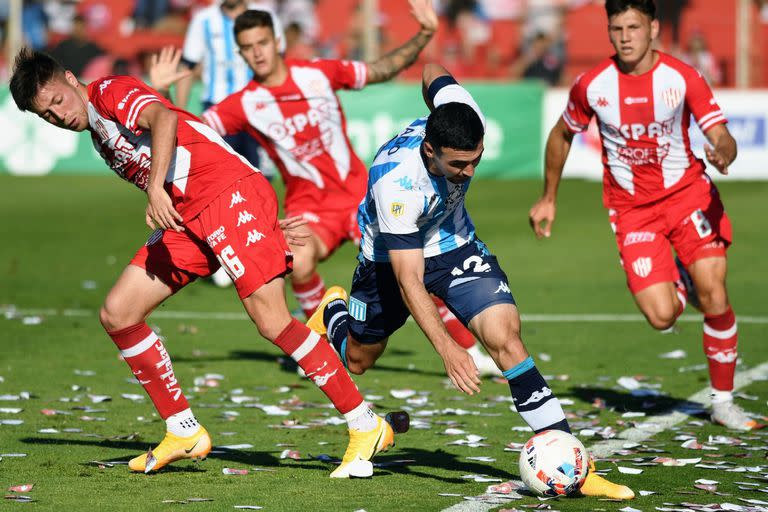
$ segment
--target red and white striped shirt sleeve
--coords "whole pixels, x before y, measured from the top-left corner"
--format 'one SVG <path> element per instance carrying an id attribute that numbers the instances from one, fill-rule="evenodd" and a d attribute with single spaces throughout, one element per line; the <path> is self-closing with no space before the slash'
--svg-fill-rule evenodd
<path id="1" fill-rule="evenodd" d="M 148 105 L 158 102 L 162 103 L 161 97 L 156 92 L 137 79 L 126 76 L 115 76 L 102 80 L 98 87 L 93 87 L 97 97 L 91 99 L 106 117 L 113 119 L 135 134 L 143 130 L 137 125 L 139 116 Z"/>
<path id="2" fill-rule="evenodd" d="M 367 84 L 368 72 L 368 68 L 366 63 L 360 61 L 342 60 L 317 60 L 312 61 L 329 79 L 334 90 L 345 89 L 351 89 L 358 90 L 363 88 Z"/>
<path id="3" fill-rule="evenodd" d="M 594 112 L 587 99 L 587 83 L 581 74 L 575 81 L 570 91 L 567 106 L 562 116 L 563 119 L 570 130 L 575 133 L 579 133 L 585 131 L 588 127 Z"/>
<path id="4" fill-rule="evenodd" d="M 686 78 L 686 97 L 685 99 L 689 109 L 696 120 L 702 132 L 706 133 L 708 130 L 717 125 L 727 123 L 726 117 L 714 97 L 711 89 L 704 78 L 699 72 L 693 70 Z"/>
<path id="5" fill-rule="evenodd" d="M 205 111 L 201 116 L 205 123 L 214 129 L 219 135 L 224 136 L 238 133 L 244 131 L 248 123 L 242 103 L 240 94 L 234 94 L 229 96 L 217 104 Z"/>

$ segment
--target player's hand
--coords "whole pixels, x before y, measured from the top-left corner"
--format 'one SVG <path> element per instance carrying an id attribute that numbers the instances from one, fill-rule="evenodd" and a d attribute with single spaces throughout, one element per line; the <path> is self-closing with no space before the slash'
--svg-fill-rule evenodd
<path id="1" fill-rule="evenodd" d="M 147 188 L 148 204 L 146 210 L 146 222 L 149 227 L 154 230 L 158 227 L 165 230 L 169 229 L 173 229 L 178 232 L 185 231 L 184 227 L 180 225 L 183 221 L 182 217 L 174 208 L 170 197 L 166 191 L 162 188 L 153 189 Z"/>
<path id="2" fill-rule="evenodd" d="M 538 239 L 551 236 L 551 228 L 555 218 L 556 212 L 556 206 L 554 201 L 544 198 L 540 198 L 532 207 L 529 212 L 529 222 Z"/>
<path id="3" fill-rule="evenodd" d="M 465 393 L 471 395 L 480 392 L 480 383 L 479 372 L 472 358 L 467 351 L 462 348 L 452 340 L 451 343 L 444 353 L 440 354 L 443 360 L 447 374 L 450 379 L 456 388 Z"/>
<path id="4" fill-rule="evenodd" d="M 298 229 L 300 228 L 309 222 L 301 215 L 280 219 L 278 223 L 281 230 L 288 244 L 296 246 L 305 246 L 308 238 L 311 238 L 311 232 L 305 229 Z"/>
<path id="5" fill-rule="evenodd" d="M 721 174 L 726 175 L 728 174 L 728 165 L 727 161 L 723 155 L 718 151 L 710 145 L 705 143 L 704 148 L 705 154 L 707 159 L 709 163 L 715 167 Z"/>
<path id="6" fill-rule="evenodd" d="M 420 25 L 422 31 L 432 34 L 437 30 L 439 23 L 438 17 L 432 4 L 432 0 L 409 0 L 412 15 Z"/>
<path id="7" fill-rule="evenodd" d="M 150 85 L 156 89 L 161 90 L 166 90 L 173 84 L 187 77 L 192 76 L 193 71 L 189 69 L 178 70 L 183 51 L 172 46 L 167 46 L 162 48 L 160 52 L 152 55 L 150 60 L 149 75 Z"/>

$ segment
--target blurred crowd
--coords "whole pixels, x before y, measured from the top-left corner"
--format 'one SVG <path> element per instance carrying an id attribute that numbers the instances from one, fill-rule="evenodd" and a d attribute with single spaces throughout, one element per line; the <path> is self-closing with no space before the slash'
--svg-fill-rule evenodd
<path id="1" fill-rule="evenodd" d="M 423 58 L 440 60 L 461 78 L 496 79 L 534 79 L 554 86 L 569 84 L 578 69 L 585 69 L 587 62 L 574 62 L 568 50 L 572 40 L 565 20 L 570 13 L 590 5 L 602 5 L 603 0 L 434 0 L 443 19 L 443 27 Z M 25 0 L 23 7 L 23 33 L 25 44 L 50 52 L 85 81 L 110 73 L 144 74 L 146 58 L 165 44 L 181 46 L 189 20 L 196 11 L 209 5 L 212 0 Z M 362 59 L 365 26 L 359 0 L 251 0 L 248 5 L 268 7 L 279 16 L 285 30 L 288 57 L 303 58 L 320 57 Z M 659 46 L 698 68 L 713 85 L 723 85 L 725 63 L 711 52 L 708 39 L 703 31 L 695 30 L 681 36 L 680 25 L 692 0 L 657 0 L 664 36 Z M 379 12 L 374 23 L 381 52 L 394 47 L 413 29 L 401 20 L 407 20 L 407 0 L 378 0 Z M 768 0 L 754 0 L 763 23 L 768 23 Z M 8 2 L 0 0 L 0 21 L 8 18 Z M 7 77 L 7 63 L 3 63 L 0 78 Z M 605 46 L 595 50 L 600 58 L 606 55 Z M 3 46 L 8 32 L 2 30 Z M 418 73 L 410 73 L 405 77 L 416 78 Z"/>

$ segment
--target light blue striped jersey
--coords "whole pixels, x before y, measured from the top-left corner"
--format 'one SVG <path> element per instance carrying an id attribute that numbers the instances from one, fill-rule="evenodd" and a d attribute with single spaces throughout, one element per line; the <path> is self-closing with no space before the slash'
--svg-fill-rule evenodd
<path id="1" fill-rule="evenodd" d="M 251 79 L 253 74 L 244 59 L 239 55 L 234 34 L 234 20 L 224 15 L 218 1 L 194 14 L 186 34 L 182 55 L 185 62 L 192 64 L 202 63 L 202 75 L 203 89 L 200 98 L 202 102 L 217 103 L 229 95 L 242 89 Z M 276 35 L 282 35 L 282 29 L 277 16 L 272 15 Z M 260 6 L 249 4 L 249 8 L 257 8 L 261 10 L 268 10 Z M 285 44 L 281 42 L 281 52 Z"/>
<path id="2" fill-rule="evenodd" d="M 383 262 L 389 261 L 388 251 L 381 234 L 407 235 L 418 232 L 423 242 L 424 257 L 432 257 L 454 250 L 471 242 L 475 236 L 475 228 L 465 208 L 464 198 L 469 188 L 471 180 L 456 185 L 444 177 L 432 175 L 427 169 L 421 154 L 421 146 L 425 136 L 427 118 L 423 117 L 414 121 L 390 141 L 380 148 L 369 171 L 367 194 L 358 209 L 358 222 L 362 236 L 361 245 L 362 256 L 370 261 Z M 484 123 L 484 117 L 467 91 L 456 84 L 442 89 L 435 97 L 435 106 L 452 101 L 459 101 L 471 105 Z"/>

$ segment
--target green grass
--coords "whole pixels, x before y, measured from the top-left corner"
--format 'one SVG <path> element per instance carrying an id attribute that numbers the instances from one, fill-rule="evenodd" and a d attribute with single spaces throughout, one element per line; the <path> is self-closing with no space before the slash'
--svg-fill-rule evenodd
<path id="1" fill-rule="evenodd" d="M 0 425 L 0 453 L 23 452 L 27 458 L 4 457 L 0 464 L 0 487 L 33 482 L 37 509 L 166 510 L 165 499 L 212 498 L 214 502 L 187 504 L 187 509 L 223 510 L 239 504 L 263 505 L 268 510 L 439 510 L 460 501 L 437 493 L 482 494 L 487 484 L 466 481 L 461 475 L 483 473 L 504 479 L 517 478 L 517 454 L 503 451 L 505 443 L 525 441 L 529 434 L 510 429 L 524 423 L 502 403 L 490 399 L 510 395 L 506 385 L 487 380 L 479 397 L 465 397 L 445 386 L 442 364 L 413 322 L 395 334 L 377 368 L 355 379 L 363 393 L 377 395 L 377 411 L 396 409 L 408 404 L 389 395 L 390 389 L 409 388 L 430 393 L 427 409 L 463 408 L 480 414 L 431 416 L 432 430 L 414 430 L 398 438 L 398 447 L 378 460 L 414 459 L 413 464 L 377 469 L 374 479 L 363 481 L 333 481 L 327 478 L 331 466 L 307 457 L 323 453 L 340 456 L 347 443 L 343 426 L 325 426 L 302 430 L 272 428 L 284 419 L 230 402 L 228 393 L 236 387 L 270 405 L 295 395 L 306 403 L 323 403 L 321 392 L 275 364 L 280 351 L 261 338 L 249 321 L 151 318 L 150 323 L 161 328 L 177 372 L 197 415 L 219 445 L 250 443 L 254 448 L 211 457 L 202 464 L 178 463 L 155 475 L 130 474 L 124 465 L 100 470 L 88 461 L 127 460 L 160 439 L 164 427 L 148 401 L 136 404 L 119 395 L 143 391 L 127 381 L 131 374 L 100 326 L 95 313 L 113 281 L 150 232 L 143 226 L 144 196 L 114 178 L 51 177 L 36 179 L 1 177 L 0 303 L 21 309 L 42 308 L 87 310 L 84 316 L 45 315 L 40 325 L 24 325 L 19 318 L 0 320 L 0 395 L 30 391 L 31 400 L 0 401 L 0 407 L 23 407 L 21 414 L 0 414 L 0 419 L 23 419 L 23 425 Z M 542 242 L 535 240 L 527 224 L 527 211 L 540 190 L 539 182 L 476 182 L 467 202 L 480 235 L 499 257 L 523 314 L 588 313 L 636 314 L 625 284 L 597 184 L 572 181 L 563 184 L 553 239 Z M 577 427 L 592 421 L 621 430 L 627 427 L 620 414 L 628 410 L 648 411 L 647 420 L 707 385 L 707 371 L 679 372 L 678 367 L 704 363 L 699 323 L 682 323 L 678 335 L 661 336 L 643 323 L 562 323 L 524 322 L 523 336 L 532 354 L 551 354 L 550 362 L 538 357 L 538 365 L 545 375 L 568 374 L 568 380 L 549 381 L 559 397 L 574 400 L 566 409 Z M 768 183 L 731 183 L 720 186 L 734 228 L 735 243 L 730 253 L 729 292 L 738 316 L 768 316 L 768 268 L 763 261 L 768 250 L 764 226 Z M 636 500 L 631 506 L 647 511 L 666 502 L 735 502 L 739 496 L 759 499 L 766 494 L 740 492 L 732 482 L 745 480 L 744 474 L 685 467 L 646 466 L 642 475 L 610 474 L 615 481 L 659 493 Z M 742 466 L 766 465 L 764 451 L 730 447 L 711 452 L 684 450 L 673 436 L 691 431 L 703 442 L 708 435 L 727 433 L 716 427 L 683 423 L 677 432 L 663 432 L 648 442 L 675 457 L 697 457 L 709 453 Z M 242 312 L 233 290 L 221 290 L 197 282 L 161 306 L 163 311 Z M 740 323 L 740 353 L 747 367 L 768 361 L 768 324 Z M 645 376 L 668 396 L 647 404 L 616 387 L 616 378 L 626 375 Z M 321 268 L 327 283 L 350 284 L 355 251 L 346 246 Z M 449 446 L 451 436 L 437 435 L 450 425 L 487 437 L 488 448 Z M 626 504 L 567 498 L 552 505 L 559 510 L 618 510 Z M 760 380 L 744 390 L 760 400 L 741 402 L 749 409 L 765 412 L 768 382 Z M 295 410 L 290 417 L 304 423 L 334 415 L 328 408 L 309 407 Z M 719 479 L 725 498 L 692 488 L 695 478 Z M 225 376 L 219 388 L 193 389 L 193 378 L 216 372 Z M 295 446 L 304 460 L 280 460 L 281 442 Z M 243 476 L 224 476 L 222 467 L 272 469 Z M 657 355 L 680 347 L 689 353 L 685 360 L 660 360 Z M 82 428 L 80 433 L 39 434 L 44 428 Z M 112 395 L 112 402 L 92 405 L 87 393 Z M 766 445 L 768 437 L 764 433 L 746 441 L 754 446 Z M 71 415 L 44 416 L 40 411 L 47 408 L 68 411 Z M 466 456 L 496 457 L 496 463 L 472 462 Z M 72 408 L 87 405 L 107 411 L 88 414 Z M 605 399 L 608 409 L 591 407 L 596 396 Z M 82 421 L 83 415 L 103 417 L 106 421 Z M 240 412 L 234 420 L 225 419 L 224 411 Z M 94 376 L 75 375 L 75 370 L 93 370 Z M 538 502 L 529 497 L 508 506 Z M 23 506 L 4 502 L 0 510 Z"/>

